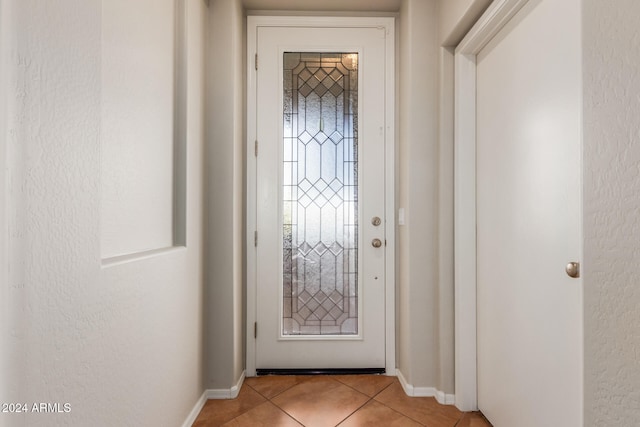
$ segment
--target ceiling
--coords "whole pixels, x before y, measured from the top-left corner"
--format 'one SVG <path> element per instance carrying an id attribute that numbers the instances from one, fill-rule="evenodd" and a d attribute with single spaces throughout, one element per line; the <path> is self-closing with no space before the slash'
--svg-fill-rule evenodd
<path id="1" fill-rule="evenodd" d="M 243 4 L 247 10 L 271 10 L 304 11 L 341 12 L 399 12 L 402 0 L 243 0 Z"/>

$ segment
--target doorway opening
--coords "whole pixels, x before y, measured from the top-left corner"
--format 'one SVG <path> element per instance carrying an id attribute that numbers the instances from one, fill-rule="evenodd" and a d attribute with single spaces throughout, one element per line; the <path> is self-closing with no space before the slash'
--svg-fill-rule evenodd
<path id="1" fill-rule="evenodd" d="M 248 17 L 247 185 L 247 375 L 284 369 L 373 369 L 395 375 L 395 345 L 394 96 L 394 19 L 390 18 L 261 17 Z"/>

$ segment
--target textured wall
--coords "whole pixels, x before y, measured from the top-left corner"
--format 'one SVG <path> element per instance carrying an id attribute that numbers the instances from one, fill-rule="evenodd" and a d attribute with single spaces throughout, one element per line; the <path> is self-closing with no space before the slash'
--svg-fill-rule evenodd
<path id="1" fill-rule="evenodd" d="M 417 387 L 436 387 L 438 380 L 438 349 L 437 338 L 438 304 L 438 211 L 437 207 L 438 187 L 438 146 L 437 107 L 438 91 L 437 10 L 435 1 L 413 0 L 403 0 L 400 19 L 400 59 L 399 127 L 400 131 L 399 150 L 399 207 L 405 208 L 407 225 L 399 226 L 398 246 L 399 283 L 399 306 L 398 367 L 408 382 Z"/>
<path id="2" fill-rule="evenodd" d="M 9 401 L 71 403 L 71 414 L 0 415 L 0 426 L 125 426 L 174 426 L 182 423 L 202 392 L 202 280 L 201 276 L 202 124 L 202 39 L 204 4 L 201 0 L 188 0 L 190 21 L 188 151 L 188 248 L 101 269 L 100 252 L 100 218 L 101 42 L 101 0 L 58 0 L 50 3 L 37 0 L 2 0 L 3 11 L 8 3 L 12 9 L 11 67 L 15 77 L 9 98 L 13 105 L 8 124 L 8 176 L 9 273 L 5 304 L 11 309 L 3 314 L 3 351 L 9 354 L 10 367 L 2 372 L 2 383 L 8 390 Z"/>
<path id="3" fill-rule="evenodd" d="M 174 242 L 174 153 L 181 142 L 174 137 L 175 31 L 175 0 L 110 0 L 102 4 L 102 94 L 101 162 L 102 166 L 101 197 L 101 251 L 104 258 L 170 247 Z M 140 168 L 141 159 L 146 166 Z"/>
<path id="4" fill-rule="evenodd" d="M 584 44 L 584 222 L 585 243 L 584 264 L 585 314 L 585 425 L 591 427 L 637 426 L 640 419 L 640 143 L 640 31 L 638 21 L 640 2 L 633 0 L 617 0 L 613 1 L 587 0 L 584 4 L 583 20 Z"/>
<path id="5" fill-rule="evenodd" d="M 7 220 L 8 206 L 7 168 L 7 150 L 10 137 L 7 127 L 10 106 L 9 99 L 9 92 L 16 85 L 11 84 L 13 67 L 10 67 L 10 47 L 12 43 L 12 24 L 10 4 L 4 1 L 0 1 L 0 349 L 7 349 L 10 341 L 10 329 L 9 325 L 10 313 L 9 297 L 8 242 L 9 237 Z M 0 398 L 0 402 L 8 402 L 10 385 L 6 374 L 9 370 L 9 351 L 0 351 Z"/>
<path id="6" fill-rule="evenodd" d="M 207 75 L 216 77 L 210 80 L 207 92 L 208 107 L 206 160 L 207 164 L 207 192 L 210 196 L 207 215 L 207 262 L 206 321 L 207 369 L 205 386 L 210 389 L 228 389 L 237 383 L 244 368 L 244 349 L 243 270 L 242 255 L 244 230 L 243 209 L 245 197 L 244 190 L 244 93 L 244 14 L 240 0 L 210 0 L 209 64 Z"/>

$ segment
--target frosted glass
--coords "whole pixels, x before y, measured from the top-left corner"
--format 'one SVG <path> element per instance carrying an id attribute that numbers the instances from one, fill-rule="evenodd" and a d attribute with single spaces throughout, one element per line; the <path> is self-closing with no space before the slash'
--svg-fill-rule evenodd
<path id="1" fill-rule="evenodd" d="M 293 52 L 284 54 L 283 63 L 284 88 L 283 191 L 283 335 L 353 335 L 358 333 L 357 259 L 358 255 L 357 148 L 357 101 L 358 55 L 353 53 L 308 53 Z"/>

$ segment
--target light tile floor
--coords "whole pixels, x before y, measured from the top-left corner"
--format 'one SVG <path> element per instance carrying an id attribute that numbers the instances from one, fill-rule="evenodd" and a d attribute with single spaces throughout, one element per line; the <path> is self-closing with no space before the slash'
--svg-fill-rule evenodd
<path id="1" fill-rule="evenodd" d="M 332 376 L 267 376 L 246 379 L 238 397 L 232 400 L 208 400 L 192 427 L 234 426 L 239 427 L 289 427 L 336 427 L 373 426 L 396 427 L 412 426 L 441 427 L 492 427 L 480 413 L 464 413 L 451 406 L 439 405 L 434 398 L 406 396 L 397 378 L 378 375 Z"/>

